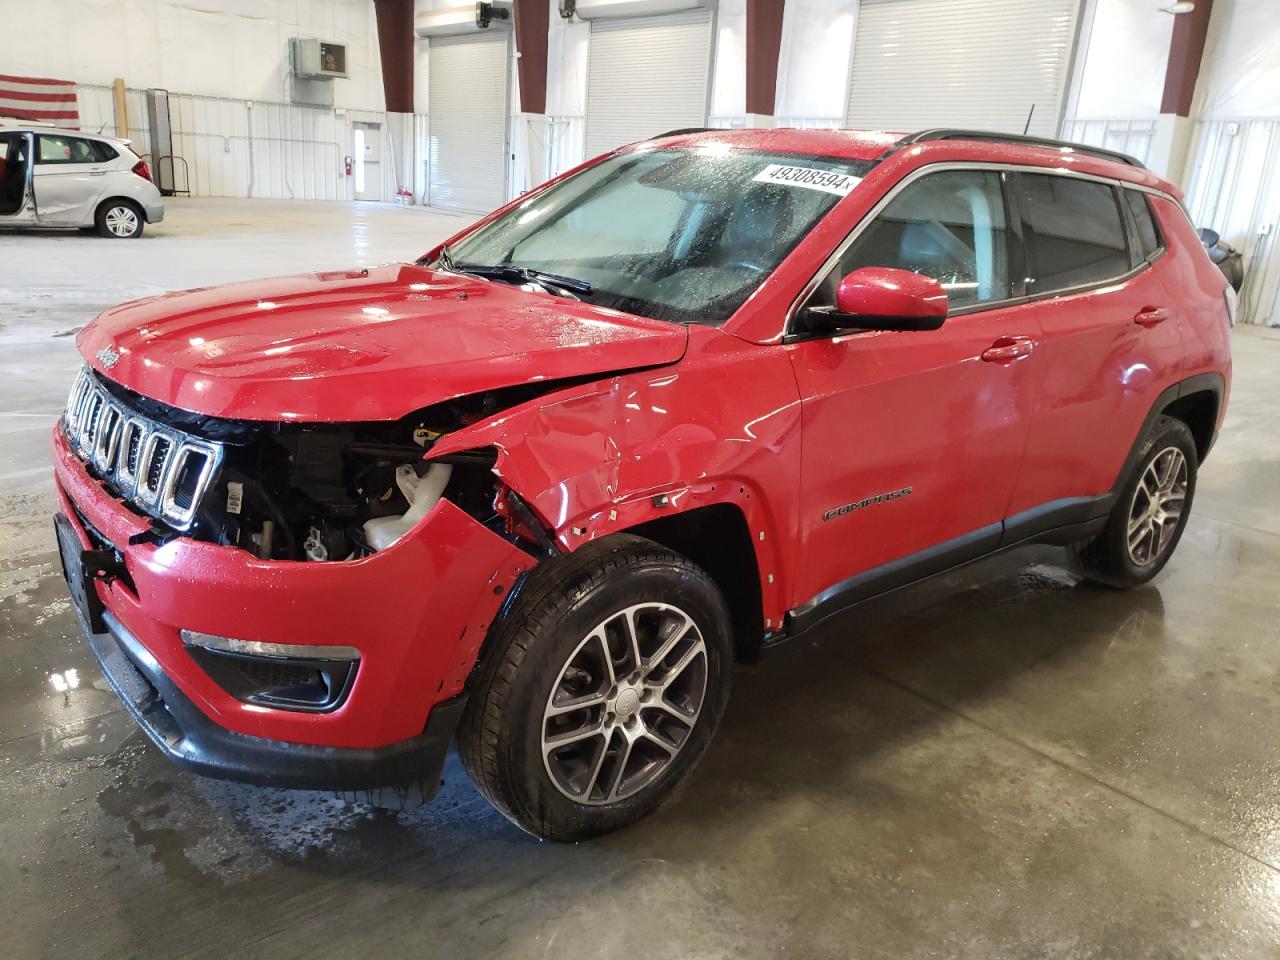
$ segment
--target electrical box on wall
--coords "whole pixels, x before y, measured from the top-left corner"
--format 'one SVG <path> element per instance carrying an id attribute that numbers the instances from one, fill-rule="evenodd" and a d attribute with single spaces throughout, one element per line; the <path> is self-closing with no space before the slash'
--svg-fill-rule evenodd
<path id="1" fill-rule="evenodd" d="M 311 80 L 328 80 L 348 77 L 345 46 L 310 38 L 291 38 L 290 43 L 292 70 L 294 77 Z"/>

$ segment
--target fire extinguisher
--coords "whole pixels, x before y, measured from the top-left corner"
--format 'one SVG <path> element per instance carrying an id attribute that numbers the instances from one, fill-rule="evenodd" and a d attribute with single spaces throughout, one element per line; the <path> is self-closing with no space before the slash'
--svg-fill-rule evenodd
<path id="1" fill-rule="evenodd" d="M 352 176 L 352 156 L 344 156 L 344 167 L 346 176 Z"/>

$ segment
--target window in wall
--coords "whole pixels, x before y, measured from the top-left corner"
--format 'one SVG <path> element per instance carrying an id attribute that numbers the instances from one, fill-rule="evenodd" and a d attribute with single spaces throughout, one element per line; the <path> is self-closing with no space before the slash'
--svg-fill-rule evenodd
<path id="1" fill-rule="evenodd" d="M 936 279 L 945 288 L 952 309 L 1010 297 L 1007 228 L 1000 175 L 990 171 L 950 171 L 928 175 L 909 185 L 868 225 L 844 254 L 836 270 L 826 278 L 810 305 L 832 305 L 840 278 L 861 267 L 878 266 L 904 269 Z"/>
<path id="2" fill-rule="evenodd" d="M 1021 174 L 1021 211 L 1027 227 L 1027 294 L 1037 295 L 1108 280 L 1123 275 L 1131 269 L 1130 256 L 1121 214 L 1113 187 L 1104 183 L 1057 175 Z"/>
<path id="3" fill-rule="evenodd" d="M 1146 261 L 1150 259 L 1163 247 L 1148 200 L 1141 192 L 1125 188 L 1123 195 L 1136 225 L 1142 256 Z"/>

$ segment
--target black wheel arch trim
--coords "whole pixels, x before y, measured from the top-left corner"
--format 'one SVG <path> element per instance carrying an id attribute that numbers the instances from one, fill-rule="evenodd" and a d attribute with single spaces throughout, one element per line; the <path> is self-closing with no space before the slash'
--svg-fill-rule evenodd
<path id="1" fill-rule="evenodd" d="M 1170 386 L 1160 393 L 1139 430 L 1129 454 L 1119 472 L 1112 493 L 1118 492 L 1123 486 L 1140 455 L 1142 443 L 1157 419 L 1173 404 L 1178 400 L 1191 395 L 1206 392 L 1214 395 L 1216 402 L 1214 429 L 1198 462 L 1203 463 L 1214 443 L 1217 435 L 1217 422 L 1221 415 L 1225 390 L 1225 378 L 1221 373 L 1211 372 L 1192 376 Z"/>

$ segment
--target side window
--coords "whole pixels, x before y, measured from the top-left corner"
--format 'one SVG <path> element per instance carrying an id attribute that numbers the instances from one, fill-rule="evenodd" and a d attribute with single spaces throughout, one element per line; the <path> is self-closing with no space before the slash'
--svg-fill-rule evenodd
<path id="1" fill-rule="evenodd" d="M 113 147 L 106 143 L 101 141 L 85 141 L 89 147 L 93 162 L 104 163 L 118 158 L 118 153 Z"/>
<path id="2" fill-rule="evenodd" d="M 874 266 L 904 269 L 937 279 L 947 291 L 951 308 L 957 308 L 1010 297 L 1007 226 L 1001 181 L 998 172 L 963 170 L 929 174 L 905 188 L 866 227 L 842 257 L 836 269 L 825 279 L 810 302 L 815 305 L 832 305 L 839 280 L 857 268 Z"/>
<path id="3" fill-rule="evenodd" d="M 36 156 L 36 164 L 57 163 L 66 163 L 71 162 L 70 138 L 50 135 L 41 135 L 37 137 Z"/>
<path id="4" fill-rule="evenodd" d="M 1143 259 L 1150 260 L 1162 248 L 1163 244 L 1148 201 L 1141 192 L 1125 188 L 1122 192 L 1137 228 L 1139 243 Z"/>
<path id="5" fill-rule="evenodd" d="M 39 164 L 79 163 L 98 163 L 115 157 L 115 151 L 105 144 L 77 137 L 45 134 L 41 134 L 38 138 L 35 161 Z"/>
<path id="6" fill-rule="evenodd" d="M 1103 281 L 1123 275 L 1131 269 L 1130 255 L 1121 213 L 1114 188 L 1107 184 L 1064 176 L 1032 174 L 1022 174 L 1020 199 L 1026 230 L 1027 267 L 1027 294 L 1037 295 Z"/>

